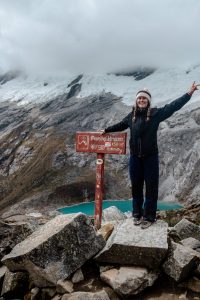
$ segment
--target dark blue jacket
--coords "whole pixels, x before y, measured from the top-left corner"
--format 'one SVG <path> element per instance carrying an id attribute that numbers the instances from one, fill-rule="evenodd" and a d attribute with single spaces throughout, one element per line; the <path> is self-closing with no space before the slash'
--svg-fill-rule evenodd
<path id="1" fill-rule="evenodd" d="M 187 93 L 183 95 L 183 96 L 160 108 L 151 108 L 151 116 L 149 121 L 146 121 L 147 109 L 141 109 L 137 110 L 136 120 L 133 122 L 133 112 L 129 113 L 122 121 L 112 126 L 107 127 L 105 130 L 106 133 L 111 132 L 122 131 L 130 127 L 130 142 L 129 140 L 130 148 L 130 153 L 136 155 L 140 157 L 149 156 L 158 153 L 157 138 L 157 131 L 160 123 L 170 117 L 173 113 L 177 111 L 181 108 L 190 100 L 191 96 Z"/>

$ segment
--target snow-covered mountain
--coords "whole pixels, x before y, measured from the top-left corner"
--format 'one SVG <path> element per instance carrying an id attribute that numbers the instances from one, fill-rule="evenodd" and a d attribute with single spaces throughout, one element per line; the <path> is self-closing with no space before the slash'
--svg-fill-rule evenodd
<path id="1" fill-rule="evenodd" d="M 186 92 L 194 80 L 198 81 L 200 77 L 200 65 L 189 68 L 159 69 L 154 71 L 153 73 L 141 80 L 135 80 L 134 76 L 129 76 L 110 74 L 83 74 L 78 82 L 82 86 L 78 97 L 86 97 L 90 95 L 97 95 L 103 92 L 110 92 L 115 95 L 122 98 L 123 103 L 129 106 L 133 105 L 134 98 L 137 91 L 145 86 L 151 91 L 153 99 L 153 104 L 158 106 Z M 36 103 L 48 101 L 70 91 L 71 86 L 69 86 L 72 81 L 77 78 L 78 74 L 70 74 L 66 72 L 58 75 L 50 76 L 41 75 L 39 76 L 27 76 L 19 73 L 17 73 L 15 78 L 10 77 L 6 83 L 0 85 L 0 101 L 7 101 L 5 100 L 16 101 L 22 105 L 32 102 Z M 194 103 L 200 100 L 200 94 L 196 93 L 191 100 L 189 104 Z M 4 82 L 2 77 L 2 81 L 0 75 L 0 82 Z"/>
<path id="2" fill-rule="evenodd" d="M 187 92 L 193 81 L 200 82 L 200 65 L 189 68 L 159 69 L 149 72 L 144 69 L 131 73 L 122 75 L 116 74 L 63 74 L 48 76 L 25 75 L 19 72 L 11 72 L 0 75 L 0 209 L 13 205 L 20 200 L 20 209 L 30 207 L 36 210 L 45 209 L 47 205 L 54 208 L 72 202 L 82 201 L 85 191 L 93 198 L 94 194 L 95 174 L 95 154 L 84 154 L 75 152 L 75 132 L 79 130 L 96 130 L 112 124 L 118 121 L 128 113 L 134 102 L 136 92 L 145 86 L 151 91 L 153 106 L 160 106 L 165 104 Z M 158 135 L 160 154 L 160 200 L 179 201 L 186 204 L 199 202 L 200 188 L 199 180 L 200 176 L 200 92 L 197 91 L 187 105 L 169 119 L 162 123 Z M 130 198 L 130 193 L 128 173 L 128 156 L 113 156 L 106 156 L 106 172 L 105 177 L 106 183 L 105 198 Z M 139 71 L 141 76 L 135 76 Z"/>

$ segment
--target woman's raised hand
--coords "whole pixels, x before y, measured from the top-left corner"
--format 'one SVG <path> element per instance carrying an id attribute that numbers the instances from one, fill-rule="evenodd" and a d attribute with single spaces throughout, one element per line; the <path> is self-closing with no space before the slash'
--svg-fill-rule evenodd
<path id="1" fill-rule="evenodd" d="M 198 90 L 198 86 L 200 86 L 200 84 L 196 84 L 195 82 L 195 80 L 190 88 L 189 92 L 187 93 L 190 95 L 192 95 L 196 89 L 197 90 Z"/>

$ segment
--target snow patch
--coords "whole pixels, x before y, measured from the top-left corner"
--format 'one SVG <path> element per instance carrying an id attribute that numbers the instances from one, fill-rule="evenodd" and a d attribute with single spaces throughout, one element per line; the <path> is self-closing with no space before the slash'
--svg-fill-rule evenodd
<path id="1" fill-rule="evenodd" d="M 194 80 L 198 81 L 200 77 L 200 66 L 191 67 L 189 72 L 184 68 L 159 69 L 150 75 L 139 81 L 135 80 L 134 77 L 126 76 L 117 76 L 113 74 L 84 74 L 79 83 L 82 83 L 82 87 L 78 97 L 82 98 L 94 94 L 100 94 L 103 92 L 110 92 L 119 97 L 122 97 L 122 102 L 128 106 L 132 106 L 135 101 L 135 96 L 138 90 L 142 88 L 147 87 L 152 94 L 152 106 L 158 106 L 163 105 L 186 93 Z M 0 86 L 0 101 L 16 101 L 20 105 L 24 105 L 30 103 L 39 103 L 51 100 L 70 91 L 70 87 L 67 87 L 69 83 L 77 77 L 77 74 L 62 73 L 58 75 L 46 76 L 44 75 L 39 77 L 35 76 L 20 76 Z M 186 106 L 186 109 L 194 106 L 196 107 L 200 105 L 200 93 L 197 92 L 192 98 Z"/>

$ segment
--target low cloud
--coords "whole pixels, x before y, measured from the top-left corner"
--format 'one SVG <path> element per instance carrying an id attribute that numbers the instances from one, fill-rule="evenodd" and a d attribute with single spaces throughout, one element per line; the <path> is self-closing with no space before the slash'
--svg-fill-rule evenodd
<path id="1" fill-rule="evenodd" d="M 106 72 L 140 66 L 165 66 L 185 66 L 200 63 L 200 42 L 198 30 L 200 26 L 200 0 L 194 0 L 87 0 L 52 0 L 1 0 L 0 5 L 0 68 L 5 70 L 15 68 L 30 71 L 43 71 L 48 72 L 57 71 L 82 72 Z"/>

